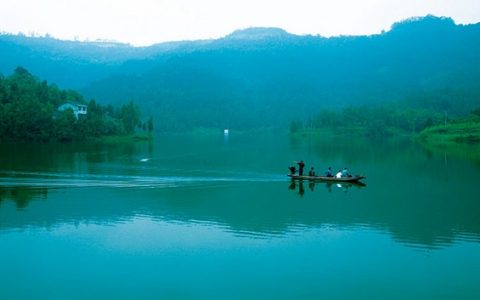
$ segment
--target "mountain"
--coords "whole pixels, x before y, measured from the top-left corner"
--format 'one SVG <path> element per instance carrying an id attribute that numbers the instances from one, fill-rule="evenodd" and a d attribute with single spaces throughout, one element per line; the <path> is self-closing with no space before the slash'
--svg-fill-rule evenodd
<path id="1" fill-rule="evenodd" d="M 202 45 L 206 41 L 180 42 L 168 42 L 147 47 L 134 47 L 128 44 L 105 41 L 82 42 L 78 41 L 64 41 L 49 37 L 29 37 L 21 35 L 2 34 L 0 38 L 0 72 L 6 74 L 10 73 L 18 66 L 25 67 L 38 76 L 66 88 L 76 88 L 83 87 L 94 81 L 104 78 L 116 72 L 124 64 L 141 61 L 149 64 L 152 59 L 160 59 L 159 56 L 166 54 L 187 51 L 194 45 Z"/>
<path id="2" fill-rule="evenodd" d="M 251 40 L 255 40 L 270 39 L 275 38 L 280 39 L 285 38 L 292 35 L 280 28 L 252 27 L 254 28 L 249 28 L 241 30 L 237 30 L 226 36 L 225 39 L 236 40 L 242 40 L 246 41 Z"/>
<path id="3" fill-rule="evenodd" d="M 447 109 L 452 113 L 463 113 L 480 104 L 480 24 L 468 25 L 456 25 L 452 19 L 428 16 L 407 20 L 394 24 L 389 32 L 368 36 L 344 36 L 328 38 L 317 36 L 297 36 L 277 28 L 252 28 L 236 31 L 222 39 L 162 44 L 141 48 L 120 44 L 105 45 L 98 43 L 64 42 L 46 38 L 40 39 L 6 36 L 0 36 L 0 50 L 8 56 L 0 58 L 0 71 L 5 72 L 15 64 L 20 64 L 38 75 L 68 87 L 80 87 L 84 95 L 98 100 L 103 103 L 124 103 L 133 99 L 145 110 L 155 116 L 156 127 L 168 130 L 187 130 L 195 127 L 236 128 L 243 129 L 260 128 L 283 128 L 294 118 L 307 119 L 323 107 L 338 108 L 350 105 L 373 105 L 404 100 L 413 105 L 421 104 L 432 109 Z"/>

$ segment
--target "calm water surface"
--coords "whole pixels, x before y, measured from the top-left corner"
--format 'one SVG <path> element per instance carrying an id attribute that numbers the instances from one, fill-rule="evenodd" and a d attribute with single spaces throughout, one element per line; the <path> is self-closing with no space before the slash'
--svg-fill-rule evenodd
<path id="1" fill-rule="evenodd" d="M 480 163 L 442 153 L 430 153 L 412 141 L 376 141 L 348 138 L 327 140 L 313 139 L 292 139 L 282 135 L 233 136 L 225 137 L 158 136 L 154 142 L 128 145 L 0 145 L 0 299 L 308 299 L 480 299 Z M 318 169 L 348 167 L 352 172 L 366 175 L 365 186 L 316 183 L 293 183 L 286 178 L 287 166 L 299 158 Z"/>

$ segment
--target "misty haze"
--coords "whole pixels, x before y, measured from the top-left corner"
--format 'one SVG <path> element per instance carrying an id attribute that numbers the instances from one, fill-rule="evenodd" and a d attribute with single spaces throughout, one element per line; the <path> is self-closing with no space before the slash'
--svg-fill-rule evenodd
<path id="1" fill-rule="evenodd" d="M 343 35 L 326 37 L 315 34 L 294 34 L 283 28 L 252 26 L 232 31 L 223 37 L 164 42 L 142 47 L 111 41 L 62 40 L 54 37 L 3 32 L 0 36 L 0 299 L 458 299 L 480 299 L 480 192 L 480 23 L 460 24 L 452 18 L 429 15 L 398 20 L 388 30 L 368 35 Z"/>

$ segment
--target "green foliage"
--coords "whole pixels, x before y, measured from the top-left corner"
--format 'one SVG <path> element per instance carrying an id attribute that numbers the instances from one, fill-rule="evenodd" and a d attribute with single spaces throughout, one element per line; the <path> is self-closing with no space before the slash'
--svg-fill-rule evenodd
<path id="1" fill-rule="evenodd" d="M 423 142 L 429 145 L 437 145 L 452 146 L 459 144 L 476 145 L 480 145 L 480 118 L 475 117 L 473 118 L 456 120 L 447 124 L 440 125 L 429 127 L 422 131 L 420 136 Z"/>
<path id="2" fill-rule="evenodd" d="M 127 104 L 123 105 L 122 106 L 120 110 L 120 118 L 122 121 L 124 128 L 125 132 L 128 134 L 133 134 L 135 131 L 136 126 L 139 124 L 140 120 L 140 111 L 137 105 L 135 105 L 133 101 L 131 101 Z"/>
<path id="3" fill-rule="evenodd" d="M 206 44 L 201 50 L 192 46 L 192 51 L 173 57 L 158 59 L 149 69 L 134 75 L 125 68 L 117 74 L 87 86 L 85 92 L 90 95 L 116 103 L 125 103 L 131 98 L 140 99 L 139 105 L 157 118 L 161 128 L 173 131 L 190 130 L 195 127 L 246 129 L 271 128 L 289 128 L 291 120 L 301 119 L 304 124 L 320 110 L 338 111 L 345 107 L 372 107 L 381 104 L 403 101 L 400 115 L 391 118 L 399 123 L 392 127 L 400 127 L 409 132 L 420 132 L 425 122 L 423 109 L 442 113 L 447 110 L 450 115 L 464 114 L 480 104 L 480 58 L 480 36 L 479 25 L 457 26 L 451 19 L 430 17 L 411 19 L 397 24 L 391 32 L 370 36 L 325 38 L 284 34 L 249 40 L 249 31 L 238 32 L 233 36 Z M 322 126 L 342 120 L 334 117 L 321 117 Z M 373 135 L 384 134 L 374 128 L 382 125 L 374 126 L 370 124 L 359 124 L 373 130 Z M 356 116 L 349 114 L 353 123 L 357 123 Z M 397 114 L 394 110 L 388 113 Z"/>
<path id="4" fill-rule="evenodd" d="M 109 135 L 129 134 L 134 133 L 134 125 L 138 120 L 140 113 L 137 106 L 132 102 L 125 106 L 117 114 L 112 106 L 106 107 L 97 104 L 95 100 L 88 102 L 87 114 L 76 117 L 72 110 L 58 111 L 58 106 L 67 102 L 86 104 L 83 98 L 77 91 L 67 90 L 61 90 L 55 86 L 39 80 L 22 67 L 18 67 L 11 76 L 7 77 L 0 76 L 0 138 L 4 139 L 34 141 L 49 141 L 53 140 L 64 141 L 82 140 L 91 137 L 99 137 Z"/>
<path id="5" fill-rule="evenodd" d="M 154 117 L 150 116 L 147 123 L 147 127 L 149 134 L 151 134 L 153 130 L 154 126 L 153 128 L 153 118 Z"/>
<path id="6" fill-rule="evenodd" d="M 77 136 L 76 125 L 75 127 L 76 119 L 72 110 L 66 110 L 61 112 L 55 120 L 54 129 L 54 139 L 63 142 L 75 140 Z"/>
<path id="7" fill-rule="evenodd" d="M 389 120 L 385 120 L 377 111 L 368 111 L 379 120 L 365 122 L 354 111 L 346 113 L 356 128 L 361 127 L 374 136 L 388 134 L 390 128 L 399 128 L 410 133 L 419 131 L 425 126 L 436 122 L 436 116 L 426 117 L 424 110 L 451 116 L 465 115 L 480 104 L 480 24 L 456 25 L 451 19 L 429 16 L 396 23 L 389 32 L 368 36 L 344 36 L 328 38 L 317 36 L 297 36 L 278 30 L 245 30 L 217 40 L 174 43 L 137 48 L 115 44 L 104 45 L 92 43 L 66 42 L 51 39 L 0 35 L 0 71 L 9 72 L 17 65 L 22 65 L 49 80 L 68 87 L 81 87 L 83 95 L 120 106 L 135 98 L 139 106 L 155 118 L 156 128 L 172 131 L 191 130 L 198 127 L 243 130 L 278 128 L 289 128 L 290 121 L 296 119 L 309 124 L 317 122 L 317 127 L 342 127 L 345 121 L 331 112 L 342 114 L 341 109 L 345 107 L 373 107 L 382 104 L 404 101 L 399 110 L 388 107 Z M 76 96 L 50 87 L 46 92 L 45 85 L 39 97 L 48 102 L 65 101 Z M 124 131 L 130 131 L 138 125 L 128 112 L 120 124 Z M 0 98 L 7 102 L 15 100 L 1 95 L 24 87 L 18 82 L 18 86 L 0 87 Z M 119 118 L 119 112 L 109 106 L 107 116 Z M 319 117 L 314 114 L 326 109 L 327 115 Z"/>
<path id="8" fill-rule="evenodd" d="M 301 121 L 299 120 L 295 120 L 290 123 L 289 132 L 292 134 L 294 134 L 298 132 L 302 129 L 303 129 L 303 125 Z"/>
<path id="9" fill-rule="evenodd" d="M 441 123 L 442 119 L 442 113 L 433 110 L 421 108 L 420 107 L 414 108 L 402 101 L 402 102 L 393 103 L 373 106 L 349 106 L 340 111 L 323 109 L 314 116 L 312 124 L 313 128 L 318 129 L 329 129 L 338 132 L 359 135 L 365 135 L 373 137 L 378 137 L 389 136 L 399 132 L 414 134 L 419 132 L 428 126 L 430 126 Z"/>
<path id="10" fill-rule="evenodd" d="M 480 117 L 480 107 L 477 108 L 473 110 L 472 111 L 471 113 L 476 116 L 479 117 Z"/>

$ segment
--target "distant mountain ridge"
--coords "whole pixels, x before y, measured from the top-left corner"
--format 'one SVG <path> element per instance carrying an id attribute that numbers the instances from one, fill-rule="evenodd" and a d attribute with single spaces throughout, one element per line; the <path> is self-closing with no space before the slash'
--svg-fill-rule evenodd
<path id="1" fill-rule="evenodd" d="M 29 37 L 24 35 L 0 34 L 0 73 L 9 74 L 18 66 L 23 66 L 39 76 L 55 82 L 63 87 L 83 87 L 109 74 L 116 73 L 119 65 L 132 61 L 151 60 L 165 55 L 187 53 L 225 47 L 239 47 L 249 48 L 245 44 L 252 43 L 256 48 L 260 42 L 265 46 L 269 41 L 295 43 L 301 43 L 316 37 L 320 43 L 325 37 L 308 35 L 302 36 L 292 34 L 280 28 L 270 27 L 252 27 L 237 30 L 222 38 L 214 40 L 201 40 L 158 43 L 147 47 L 134 47 L 128 44 L 109 41 L 68 41 L 56 39 L 49 36 L 43 37 Z M 393 24 L 391 31 L 383 34 L 400 34 L 405 31 L 410 34 L 412 29 L 418 32 L 425 31 L 425 27 L 433 27 L 435 31 L 448 29 L 478 27 L 480 25 L 456 25 L 451 18 L 428 16 L 426 17 L 417 17 Z M 344 36 L 329 38 L 335 40 L 362 38 L 368 36 Z M 53 71 L 51 72 L 46 71 L 44 66 Z M 63 75 L 55 74 L 63 71 Z M 89 72 L 88 76 L 82 72 Z M 89 75 L 92 80 L 87 80 Z M 91 64 L 88 68 L 85 64 Z"/>
<path id="2" fill-rule="evenodd" d="M 283 38 L 292 35 L 286 31 L 280 28 L 268 27 L 252 27 L 246 29 L 236 30 L 230 34 L 223 39 L 249 40 L 256 40 L 272 38 Z"/>
<path id="3" fill-rule="evenodd" d="M 0 34 L 0 73 L 9 74 L 19 65 L 29 69 L 33 73 L 66 88 L 78 88 L 83 87 L 94 81 L 104 78 L 116 72 L 119 66 L 130 61 L 149 60 L 156 56 L 177 51 L 188 51 L 191 47 L 208 43 L 208 41 L 167 42 L 146 47 L 134 47 L 128 44 L 102 41 L 64 41 L 49 37 L 29 37 L 21 35 Z"/>
<path id="4" fill-rule="evenodd" d="M 302 36 L 291 34 L 279 28 L 249 28 L 236 31 L 222 39 L 165 43 L 137 48 L 122 44 L 110 44 L 106 48 L 100 43 L 66 42 L 45 38 L 0 35 L 0 71 L 7 74 L 18 65 L 24 66 L 34 74 L 65 87 L 80 88 L 85 96 L 94 98 L 103 103 L 125 103 L 132 99 L 155 116 L 157 128 L 183 130 L 195 127 L 225 127 L 238 128 L 283 127 L 293 118 L 306 118 L 323 107 L 340 107 L 351 105 L 368 105 L 414 98 L 415 102 L 431 100 L 449 102 L 449 110 L 462 111 L 480 103 L 480 24 L 456 25 L 452 19 L 429 16 L 407 20 L 394 24 L 390 31 L 370 36 L 345 36 L 328 38 L 308 35 Z"/>

